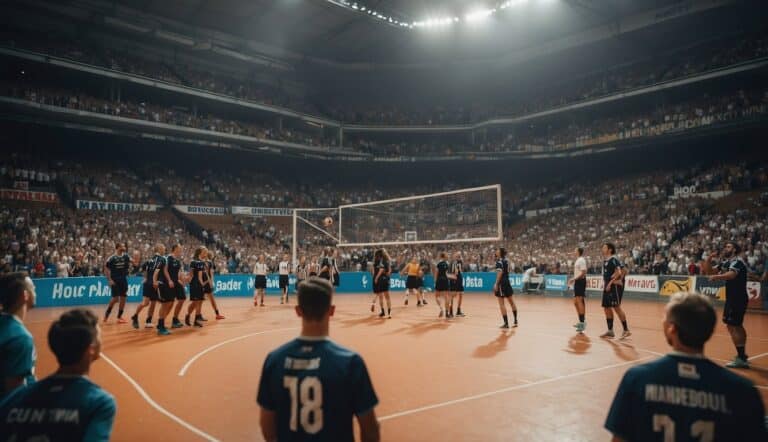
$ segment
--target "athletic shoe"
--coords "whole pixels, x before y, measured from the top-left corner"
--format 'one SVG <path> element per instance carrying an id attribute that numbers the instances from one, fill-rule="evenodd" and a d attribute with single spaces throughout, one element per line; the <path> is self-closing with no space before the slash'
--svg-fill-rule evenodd
<path id="1" fill-rule="evenodd" d="M 194 327 L 198 327 L 199 328 L 203 327 L 203 323 L 201 321 L 197 320 L 195 320 L 194 323 Z"/>
<path id="2" fill-rule="evenodd" d="M 582 333 L 585 329 L 586 328 L 586 324 L 582 322 L 578 322 L 580 323 L 575 324 L 576 330 L 578 333 Z"/>
<path id="3" fill-rule="evenodd" d="M 518 323 L 519 322 L 515 321 L 512 326 L 513 328 L 517 328 L 518 327 Z"/>
<path id="4" fill-rule="evenodd" d="M 190 321 L 190 315 L 188 314 L 186 315 L 185 316 L 185 321 L 184 321 L 187 326 L 191 326 L 192 325 Z"/>
<path id="5" fill-rule="evenodd" d="M 498 328 L 503 329 L 508 329 L 510 328 L 508 323 L 505 323 L 503 324 Z"/>
<path id="6" fill-rule="evenodd" d="M 600 334 L 600 338 L 611 338 L 615 337 L 613 330 L 609 330 L 607 331 L 601 335 Z"/>
<path id="7" fill-rule="evenodd" d="M 254 301 L 254 306 L 258 307 L 259 305 L 258 301 Z"/>
<path id="8" fill-rule="evenodd" d="M 132 325 L 134 329 L 139 329 L 139 325 L 138 318 L 136 317 L 132 317 Z"/>
<path id="9" fill-rule="evenodd" d="M 423 300 L 422 303 L 423 305 L 427 305 L 429 303 L 425 300 Z"/>
<path id="10" fill-rule="evenodd" d="M 284 304 L 283 300 L 281 299 L 280 303 L 281 305 Z"/>
<path id="11" fill-rule="evenodd" d="M 106 317 L 103 318 L 103 323 L 107 324 L 106 323 L 108 322 L 108 318 Z"/>
<path id="12" fill-rule="evenodd" d="M 219 314 L 217 314 L 215 318 L 217 320 L 221 320 L 226 318 L 223 315 Z M 202 318 L 200 319 L 203 321 L 207 321 L 206 319 Z"/>
<path id="13" fill-rule="evenodd" d="M 725 367 L 730 368 L 750 368 L 750 365 L 747 359 L 740 358 L 739 356 L 735 356 L 732 361 L 725 364 Z"/>
<path id="14" fill-rule="evenodd" d="M 120 324 L 124 324 L 128 322 L 126 319 L 122 318 L 118 318 L 117 323 Z"/>
<path id="15" fill-rule="evenodd" d="M 163 336 L 170 335 L 171 333 L 171 332 L 164 328 L 158 328 L 157 330 L 157 334 Z"/>
<path id="16" fill-rule="evenodd" d="M 382 310 L 380 314 L 378 316 L 381 318 L 385 317 L 385 312 Z"/>
<path id="17" fill-rule="evenodd" d="M 199 319 L 204 322 L 205 322 L 209 321 L 201 315 Z"/>
<path id="18" fill-rule="evenodd" d="M 392 318 L 391 313 L 388 313 L 387 315 L 387 319 L 391 319 Z"/>
<path id="19" fill-rule="evenodd" d="M 260 306 L 263 307 L 266 305 L 262 302 L 261 304 L 260 302 Z"/>
<path id="20" fill-rule="evenodd" d="M 630 335 L 631 337 L 631 332 L 628 330 L 624 330 L 621 335 L 620 339 L 623 339 L 621 340 L 628 338 Z"/>
<path id="21" fill-rule="evenodd" d="M 443 310 L 441 309 L 438 317 L 441 318 L 443 318 L 444 314 L 445 314 Z"/>
<path id="22" fill-rule="evenodd" d="M 421 301 L 418 301 L 417 303 L 417 307 L 421 307 L 422 305 Z"/>
<path id="23" fill-rule="evenodd" d="M 149 329 L 154 328 L 154 327 L 153 323 L 149 322 L 148 321 L 145 325 L 145 328 Z"/>
<path id="24" fill-rule="evenodd" d="M 183 327 L 183 325 L 178 319 L 174 318 L 172 324 L 172 328 L 179 328 Z"/>
<path id="25" fill-rule="evenodd" d="M 456 314 L 457 317 L 465 317 L 465 314 L 460 310 L 458 310 Z"/>

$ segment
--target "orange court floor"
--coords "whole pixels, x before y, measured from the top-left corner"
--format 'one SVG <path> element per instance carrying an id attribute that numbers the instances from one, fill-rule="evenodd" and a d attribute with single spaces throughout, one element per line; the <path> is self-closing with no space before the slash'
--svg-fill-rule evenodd
<path id="1" fill-rule="evenodd" d="M 331 322 L 331 339 L 360 353 L 367 364 L 380 403 L 377 408 L 383 441 L 599 441 L 611 438 L 602 426 L 620 379 L 629 367 L 656 358 L 669 350 L 661 330 L 664 303 L 626 299 L 623 303 L 633 335 L 624 341 L 599 339 L 606 325 L 597 297 L 587 300 L 587 331 L 581 336 L 572 329 L 577 319 L 571 299 L 528 295 L 516 296 L 520 327 L 501 332 L 497 301 L 491 294 L 467 294 L 464 299 L 465 318 L 438 319 L 438 309 L 431 293 L 428 306 L 417 308 L 414 297 L 404 306 L 404 295 L 393 293 L 393 319 L 380 319 L 369 311 L 371 295 L 335 295 L 336 313 Z M 279 305 L 279 298 L 270 296 L 265 307 L 254 307 L 248 298 L 218 299 L 224 320 L 215 321 L 207 301 L 203 312 L 210 320 L 201 330 L 187 327 L 175 330 L 171 336 L 159 337 L 154 329 L 134 330 L 130 324 L 115 324 L 115 314 L 103 328 L 103 355 L 92 367 L 91 378 L 116 397 L 118 409 L 112 437 L 116 441 L 158 440 L 169 441 L 217 440 L 226 441 L 262 440 L 256 396 L 262 364 L 268 352 L 299 334 L 300 324 L 292 305 Z M 745 319 L 752 369 L 737 372 L 753 381 L 768 403 L 768 315 L 749 313 Z M 63 308 L 31 309 L 26 322 L 34 336 L 38 352 L 37 376 L 41 378 L 53 372 L 57 364 L 46 343 L 47 328 Z M 736 353 L 723 324 L 719 324 L 705 351 L 708 357 L 722 364 Z M 102 318 L 105 306 L 88 306 Z M 135 311 L 134 303 L 126 308 L 126 319 Z"/>

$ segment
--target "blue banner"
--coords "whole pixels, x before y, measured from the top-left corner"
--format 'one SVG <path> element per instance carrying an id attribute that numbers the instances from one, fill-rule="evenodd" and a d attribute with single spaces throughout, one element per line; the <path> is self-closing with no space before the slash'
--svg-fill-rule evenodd
<path id="1" fill-rule="evenodd" d="M 548 291 L 564 291 L 568 289 L 567 285 L 568 277 L 565 275 L 544 275 L 544 279 L 545 289 Z"/>
<path id="2" fill-rule="evenodd" d="M 111 289 L 104 277 L 79 277 L 75 278 L 43 278 L 34 280 L 37 296 L 37 305 L 42 307 L 55 306 L 75 306 L 108 303 L 111 298 Z M 249 297 L 253 295 L 254 287 L 254 275 L 228 274 L 214 276 L 215 295 L 223 297 Z M 341 285 L 336 289 L 336 293 L 372 293 L 372 275 L 367 272 L 341 272 Z M 465 292 L 491 292 L 496 279 L 496 272 L 471 272 L 463 274 Z M 139 302 L 142 297 L 142 277 L 129 277 L 128 302 Z M 567 275 L 545 275 L 546 290 L 561 291 L 566 289 Z M 406 275 L 392 274 L 390 285 L 392 291 L 405 291 Z M 280 294 L 278 274 L 272 274 L 267 277 L 267 294 L 276 295 Z M 514 289 L 522 289 L 522 274 L 510 275 L 510 281 Z M 434 290 L 433 275 L 425 275 L 425 287 Z M 290 292 L 295 292 L 295 276 L 290 275 Z"/>

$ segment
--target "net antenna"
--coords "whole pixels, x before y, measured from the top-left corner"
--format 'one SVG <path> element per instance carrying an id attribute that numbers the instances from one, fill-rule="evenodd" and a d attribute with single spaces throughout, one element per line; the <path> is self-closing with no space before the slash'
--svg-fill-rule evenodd
<path id="1" fill-rule="evenodd" d="M 299 252 L 309 257 L 312 256 L 319 256 L 322 249 L 328 246 L 335 246 L 338 242 L 338 208 L 313 208 L 309 209 L 304 208 L 293 210 L 292 221 L 292 242 L 291 246 L 292 260 L 294 267 L 299 263 Z M 326 224 L 327 219 L 331 220 L 331 224 Z"/>
<path id="2" fill-rule="evenodd" d="M 342 205 L 338 209 L 338 247 L 354 247 L 396 245 L 499 241 L 503 238 L 501 184 L 493 185 L 363 203 Z"/>

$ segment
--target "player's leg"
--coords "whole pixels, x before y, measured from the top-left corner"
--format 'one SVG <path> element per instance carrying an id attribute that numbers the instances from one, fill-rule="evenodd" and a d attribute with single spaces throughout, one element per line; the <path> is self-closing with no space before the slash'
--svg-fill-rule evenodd
<path id="1" fill-rule="evenodd" d="M 207 292 L 207 295 L 210 303 L 214 311 L 216 316 L 214 317 L 218 320 L 224 319 L 226 318 L 222 315 L 221 315 L 216 302 L 214 293 L 211 289 L 211 291 Z M 206 321 L 206 319 L 202 318 L 202 314 L 201 317 L 203 321 Z"/>
<path id="2" fill-rule="evenodd" d="M 513 295 L 511 295 L 507 297 L 508 304 L 509 303 L 512 310 L 514 323 L 513 322 L 513 327 L 517 327 L 518 325 L 518 313 L 514 299 Z"/>
<path id="3" fill-rule="evenodd" d="M 616 314 L 619 318 L 621 322 L 623 330 L 621 337 L 623 339 L 629 337 L 631 334 L 630 330 L 629 330 L 625 313 L 619 304 L 613 308 Z"/>
<path id="4" fill-rule="evenodd" d="M 183 323 L 179 320 L 179 316 L 181 312 L 183 305 L 186 300 L 186 296 L 184 292 L 184 288 L 180 284 L 176 284 L 174 289 L 176 300 L 172 321 L 172 328 L 178 328 L 183 327 Z"/>
<path id="5" fill-rule="evenodd" d="M 387 317 L 391 319 L 391 299 L 389 290 L 387 290 L 383 293 L 385 300 L 386 298 L 387 312 Z"/>
<path id="6" fill-rule="evenodd" d="M 135 313 L 131 317 L 132 325 L 135 329 L 139 329 L 139 315 L 141 311 L 145 308 L 149 306 L 150 302 L 149 297 L 143 297 L 141 303 L 137 307 Z"/>
<path id="7" fill-rule="evenodd" d="M 442 318 L 445 314 L 445 313 L 443 305 L 443 301 L 445 297 L 444 292 L 442 291 L 435 290 L 435 299 L 436 303 L 440 310 L 439 316 L 437 317 Z"/>
<path id="8" fill-rule="evenodd" d="M 258 302 L 259 290 L 258 288 L 254 288 L 253 296 L 254 300 L 254 306 L 258 306 L 259 304 Z"/>
<path id="9" fill-rule="evenodd" d="M 375 308 L 376 302 L 378 298 L 378 294 L 375 290 L 371 301 L 371 306 L 370 310 L 372 313 L 375 312 Z"/>
<path id="10" fill-rule="evenodd" d="M 613 313 L 613 307 L 619 304 L 616 298 L 615 291 L 611 289 L 607 291 L 603 290 L 601 306 L 603 307 L 606 319 L 607 327 L 607 331 L 599 337 L 603 338 L 611 338 L 615 336 L 613 329 L 614 318 Z"/>
<path id="11" fill-rule="evenodd" d="M 404 305 L 407 306 L 408 304 L 409 297 L 411 289 L 410 288 L 406 288 L 405 292 L 405 296 Z"/>
<path id="12" fill-rule="evenodd" d="M 507 329 L 509 328 L 509 324 L 506 306 L 505 305 L 504 297 L 499 294 L 496 297 L 498 302 L 500 313 L 502 317 L 503 321 L 503 324 L 499 327 L 503 329 Z"/>
<path id="13" fill-rule="evenodd" d="M 151 298 L 150 297 L 149 306 L 147 317 L 145 321 L 145 328 L 153 328 L 153 317 L 155 312 L 156 306 L 158 302 L 155 295 L 155 298 Z"/>
<path id="14" fill-rule="evenodd" d="M 157 331 L 158 335 L 167 335 L 172 334 L 167 329 L 165 325 L 165 321 L 173 307 L 174 298 L 172 290 L 166 286 L 162 286 L 159 292 L 160 310 L 158 316 Z"/>
<path id="15" fill-rule="evenodd" d="M 723 322 L 725 323 L 734 345 L 737 351 L 737 354 L 732 361 L 726 364 L 726 367 L 733 368 L 749 368 L 748 357 L 745 350 L 747 338 L 747 334 L 743 324 L 743 319 L 746 312 L 747 302 L 735 302 L 726 295 L 726 301 L 723 314 Z"/>
<path id="16" fill-rule="evenodd" d="M 582 332 L 585 328 L 585 300 L 584 296 L 580 296 L 576 295 L 578 296 L 574 296 L 574 303 L 578 318 L 578 322 L 574 325 L 578 332 Z"/>
<path id="17" fill-rule="evenodd" d="M 118 308 L 118 323 L 125 323 L 127 322 L 123 317 L 124 312 L 127 299 L 127 283 L 123 291 L 121 288 L 121 293 L 119 297 L 118 296 L 119 301 Z"/>
<path id="18" fill-rule="evenodd" d="M 463 291 L 463 290 L 457 292 L 457 305 L 456 316 L 459 317 L 464 317 L 465 315 L 462 311 Z"/>
<path id="19" fill-rule="evenodd" d="M 119 301 L 118 297 L 115 292 L 115 286 L 112 286 L 112 296 L 105 312 L 103 321 L 106 323 L 108 320 L 114 306 L 114 305 L 118 303 Z"/>

